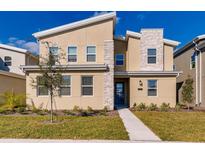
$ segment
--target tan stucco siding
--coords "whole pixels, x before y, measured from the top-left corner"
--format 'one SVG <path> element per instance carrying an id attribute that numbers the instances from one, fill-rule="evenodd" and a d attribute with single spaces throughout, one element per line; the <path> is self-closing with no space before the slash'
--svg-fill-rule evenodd
<path id="1" fill-rule="evenodd" d="M 14 77 L 0 74 L 0 94 L 9 91 L 7 92 L 12 92 L 12 91 L 16 93 L 25 93 L 26 89 L 26 80 L 24 79 Z"/>
<path id="2" fill-rule="evenodd" d="M 173 52 L 174 54 L 173 47 L 172 46 L 164 45 L 164 70 L 167 71 L 173 71 Z"/>
<path id="3" fill-rule="evenodd" d="M 140 40 L 135 38 L 129 37 L 128 42 L 128 50 L 127 57 L 126 70 L 129 71 L 139 71 L 140 69 L 140 62 L 141 58 L 140 54 L 141 56 L 140 51 Z"/>
<path id="4" fill-rule="evenodd" d="M 151 103 L 157 104 L 159 107 L 163 102 L 166 103 L 170 103 L 171 108 L 172 107 L 175 107 L 176 103 L 176 78 L 174 77 L 131 77 L 130 80 L 130 106 L 131 108 L 134 104 L 134 103 L 138 104 L 142 102 L 148 105 Z M 156 79 L 157 81 L 157 96 L 148 96 L 148 93 L 147 80 L 149 80 L 150 79 Z M 137 89 L 140 88 L 139 85 L 139 81 L 141 80 L 143 84 L 142 90 Z"/>
<path id="5" fill-rule="evenodd" d="M 114 62 L 115 68 L 114 66 L 115 71 L 126 71 L 127 62 L 128 56 L 127 47 L 127 43 L 126 41 L 118 40 L 114 40 Z M 116 65 L 116 61 L 115 57 L 116 59 L 116 54 L 123 54 L 124 56 L 124 65 L 120 66 Z"/>
<path id="6" fill-rule="evenodd" d="M 104 95 L 103 91 L 104 81 L 104 73 L 100 72 L 94 72 L 86 73 L 80 72 L 76 72 L 74 73 L 64 73 L 61 75 L 70 75 L 71 77 L 71 95 L 69 96 L 65 96 L 59 97 L 57 96 L 54 98 L 55 102 L 54 108 L 59 110 L 64 109 L 73 109 L 74 105 L 78 106 L 83 109 L 87 109 L 88 105 L 94 109 L 103 109 L 104 107 Z M 26 91 L 28 97 L 27 100 L 27 104 L 31 105 L 32 100 L 36 107 L 38 107 L 42 106 L 43 108 L 50 109 L 49 97 L 47 96 L 37 96 L 37 88 L 34 86 L 30 86 L 32 81 L 32 79 L 36 79 L 36 77 L 40 74 L 36 73 L 30 73 L 26 78 L 27 82 Z M 85 75 L 93 76 L 93 96 L 81 96 L 81 76 L 82 76 Z"/>
<path id="7" fill-rule="evenodd" d="M 84 27 L 80 27 L 80 28 L 61 33 L 46 37 L 47 38 L 41 38 L 39 43 L 40 47 L 40 56 L 43 57 L 47 57 L 48 49 L 47 49 L 45 44 L 41 43 L 44 42 L 52 42 L 49 44 L 57 45 L 60 49 L 60 55 L 64 55 L 64 60 L 62 57 L 61 62 L 63 64 L 67 64 L 67 54 L 68 46 L 76 46 L 77 48 L 77 62 L 73 63 L 75 64 L 87 64 L 86 53 L 87 46 L 91 45 L 92 46 L 96 46 L 96 62 L 90 62 L 92 63 L 103 64 L 104 62 L 104 41 L 109 40 L 113 40 L 113 20 L 107 20 L 109 21 L 105 21 Z"/>

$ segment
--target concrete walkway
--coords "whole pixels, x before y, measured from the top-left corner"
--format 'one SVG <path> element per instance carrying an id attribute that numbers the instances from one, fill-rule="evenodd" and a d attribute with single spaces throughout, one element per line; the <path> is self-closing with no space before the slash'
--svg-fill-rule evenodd
<path id="1" fill-rule="evenodd" d="M 128 109 L 126 108 L 122 109 L 119 109 L 118 111 L 121 118 L 128 133 L 129 137 L 130 140 L 133 141 L 161 141 L 161 139 L 157 136 L 146 126 Z"/>

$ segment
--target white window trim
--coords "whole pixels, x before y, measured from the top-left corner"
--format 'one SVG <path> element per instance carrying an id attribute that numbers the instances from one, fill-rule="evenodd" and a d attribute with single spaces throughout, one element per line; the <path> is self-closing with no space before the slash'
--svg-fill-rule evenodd
<path id="1" fill-rule="evenodd" d="M 196 63 L 197 57 L 196 59 L 197 56 L 195 54 L 195 68 L 192 68 L 192 55 L 195 53 L 192 53 L 190 60 L 190 70 L 196 69 Z"/>
<path id="2" fill-rule="evenodd" d="M 82 75 L 81 78 L 81 97 L 94 97 L 94 76 L 92 75 Z M 93 79 L 93 85 L 92 86 L 88 85 L 84 85 L 83 87 L 82 83 L 82 77 L 92 77 Z M 92 95 L 83 95 L 82 92 L 82 88 L 85 87 L 92 87 L 93 89 Z"/>
<path id="3" fill-rule="evenodd" d="M 89 45 L 89 43 L 86 47 L 86 62 L 89 63 L 96 63 L 97 61 L 97 46 L 95 45 Z M 88 54 L 87 48 L 89 47 L 95 47 L 95 56 L 95 61 L 88 61 L 87 56 L 90 55 L 94 55 L 94 54 Z"/>
<path id="4" fill-rule="evenodd" d="M 148 79 L 147 82 L 147 96 L 150 97 L 158 97 L 158 80 L 156 79 Z M 156 83 L 157 88 L 149 88 L 148 82 L 150 80 L 156 80 L 157 84 Z M 148 94 L 148 90 L 150 89 L 156 89 L 156 96 L 149 96 Z"/>
<path id="5" fill-rule="evenodd" d="M 70 78 L 70 85 L 68 86 L 63 86 L 66 87 L 70 87 L 70 95 L 60 95 L 60 97 L 72 97 L 72 79 L 71 75 L 61 75 L 64 76 L 69 76 Z"/>
<path id="6" fill-rule="evenodd" d="M 148 48 L 147 51 L 147 64 L 150 65 L 156 65 L 157 63 L 157 49 L 155 48 Z M 155 49 L 156 51 L 156 55 L 155 56 L 153 55 L 149 55 L 148 52 L 149 49 Z M 150 57 L 155 57 L 156 58 L 156 62 L 154 63 L 149 63 L 148 60 Z"/>
<path id="7" fill-rule="evenodd" d="M 78 63 L 78 49 L 77 45 L 69 45 L 67 48 L 68 51 L 69 46 L 70 47 L 76 47 L 76 62 L 72 62 L 68 61 L 69 52 L 67 51 L 67 61 L 69 63 Z"/>
<path id="8" fill-rule="evenodd" d="M 13 66 L 12 65 L 12 58 L 11 56 L 4 56 L 4 66 L 9 67 Z M 10 57 L 11 59 L 11 60 L 5 60 L 6 57 Z M 11 64 L 10 66 L 6 65 L 7 62 L 10 62 Z"/>
<path id="9" fill-rule="evenodd" d="M 125 64 L 125 55 L 122 53 L 119 53 L 115 54 L 115 65 L 121 67 L 123 67 Z M 122 55 L 123 57 L 123 65 L 118 65 L 116 64 L 117 60 L 116 56 L 117 58 L 117 55 Z"/>
<path id="10" fill-rule="evenodd" d="M 37 82 L 36 93 L 37 97 L 49 97 L 49 91 L 48 89 L 48 94 L 46 95 L 39 95 L 39 90 L 38 77 L 41 77 L 39 76 L 36 77 Z M 41 84 L 40 87 L 43 87 Z"/>

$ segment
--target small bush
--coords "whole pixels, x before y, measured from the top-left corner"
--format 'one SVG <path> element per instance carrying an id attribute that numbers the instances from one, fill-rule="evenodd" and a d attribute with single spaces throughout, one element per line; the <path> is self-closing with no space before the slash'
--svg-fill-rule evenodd
<path id="1" fill-rule="evenodd" d="M 169 103 L 165 103 L 163 102 L 160 106 L 160 111 L 166 112 L 169 111 L 170 107 L 170 104 Z"/>
<path id="2" fill-rule="evenodd" d="M 87 113 L 90 114 L 94 114 L 95 112 L 89 105 L 87 108 Z"/>
<path id="3" fill-rule="evenodd" d="M 136 108 L 137 104 L 135 102 L 133 105 L 134 110 Z"/>
<path id="4" fill-rule="evenodd" d="M 24 107 L 19 107 L 15 109 L 16 112 L 21 113 L 25 112 L 26 110 L 26 108 Z"/>
<path id="5" fill-rule="evenodd" d="M 175 107 L 176 112 L 177 111 L 180 111 L 181 107 L 178 103 Z"/>
<path id="6" fill-rule="evenodd" d="M 148 110 L 151 111 L 156 111 L 158 109 L 157 104 L 155 104 L 151 103 L 148 107 Z"/>
<path id="7" fill-rule="evenodd" d="M 136 110 L 139 111 L 145 111 L 147 109 L 147 105 L 146 107 L 145 103 L 140 103 L 140 104 L 136 106 Z"/>
<path id="8" fill-rule="evenodd" d="M 81 112 L 81 111 L 80 107 L 75 105 L 73 108 L 73 112 Z"/>

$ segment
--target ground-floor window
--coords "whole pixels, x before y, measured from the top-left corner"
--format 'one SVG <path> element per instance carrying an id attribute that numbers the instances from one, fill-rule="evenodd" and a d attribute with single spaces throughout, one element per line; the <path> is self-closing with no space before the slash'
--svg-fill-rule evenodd
<path id="1" fill-rule="evenodd" d="M 44 96 L 48 95 L 48 90 L 44 85 L 44 81 L 43 81 L 41 76 L 37 76 L 37 95 L 40 96 Z"/>
<path id="2" fill-rule="evenodd" d="M 148 80 L 148 96 L 157 96 L 157 80 Z"/>
<path id="3" fill-rule="evenodd" d="M 84 96 L 92 96 L 93 94 L 93 76 L 82 76 L 81 79 L 81 95 Z"/>
<path id="4" fill-rule="evenodd" d="M 71 86 L 70 88 L 71 84 L 71 77 L 68 75 L 64 75 L 63 77 L 62 75 L 62 80 L 60 88 L 60 95 L 64 96 L 72 94 L 71 93 Z"/>

